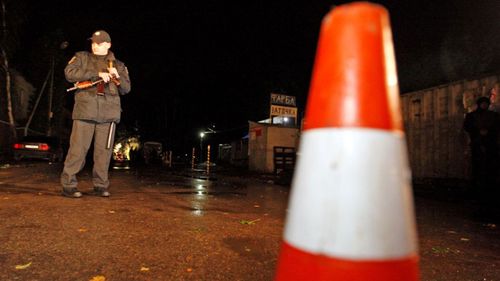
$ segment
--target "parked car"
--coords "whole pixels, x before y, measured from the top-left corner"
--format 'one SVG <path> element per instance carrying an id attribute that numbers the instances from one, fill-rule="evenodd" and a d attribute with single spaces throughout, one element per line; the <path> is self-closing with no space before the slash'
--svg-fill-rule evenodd
<path id="1" fill-rule="evenodd" d="M 63 161 L 64 151 L 60 139 L 56 137 L 40 136 L 26 136 L 20 141 L 15 143 L 13 147 L 14 149 L 14 159 L 17 161 L 24 159 L 39 159 L 48 160 L 54 162 Z"/>
<path id="2" fill-rule="evenodd" d="M 143 143 L 143 154 L 144 160 L 146 164 L 157 163 L 161 163 L 162 161 L 163 148 L 162 143 L 153 141 L 148 141 Z"/>

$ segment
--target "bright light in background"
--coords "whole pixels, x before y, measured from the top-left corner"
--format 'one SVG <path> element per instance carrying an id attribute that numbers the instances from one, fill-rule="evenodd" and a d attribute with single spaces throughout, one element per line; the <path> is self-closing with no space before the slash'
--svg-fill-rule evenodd
<path id="1" fill-rule="evenodd" d="M 205 133 L 204 132 L 200 132 L 200 147 L 199 160 L 200 164 L 203 160 L 203 138 L 205 135 Z"/>
<path id="2" fill-rule="evenodd" d="M 130 159 L 130 152 L 133 151 L 137 151 L 140 147 L 140 143 L 137 137 L 131 137 L 130 138 L 124 139 L 115 143 L 113 150 L 113 159 L 117 161 L 129 161 Z"/>
<path id="3" fill-rule="evenodd" d="M 203 214 L 203 210 L 199 209 L 195 209 L 197 210 L 193 210 L 192 213 L 194 216 L 202 216 Z"/>

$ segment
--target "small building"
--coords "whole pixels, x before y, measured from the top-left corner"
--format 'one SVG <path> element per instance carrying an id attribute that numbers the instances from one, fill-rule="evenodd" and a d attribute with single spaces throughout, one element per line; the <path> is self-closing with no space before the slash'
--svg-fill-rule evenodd
<path id="1" fill-rule="evenodd" d="M 300 132 L 298 128 L 272 124 L 249 121 L 248 159 L 249 170 L 270 173 L 275 173 L 277 168 L 276 162 L 276 150 L 280 153 L 294 154 L 298 147 Z M 287 166 L 293 166 L 294 162 Z"/>
<path id="2" fill-rule="evenodd" d="M 219 144 L 219 152 L 218 159 L 221 163 L 225 163 L 237 167 L 248 167 L 248 135 L 247 135 L 237 140 L 234 140 L 229 143 Z"/>

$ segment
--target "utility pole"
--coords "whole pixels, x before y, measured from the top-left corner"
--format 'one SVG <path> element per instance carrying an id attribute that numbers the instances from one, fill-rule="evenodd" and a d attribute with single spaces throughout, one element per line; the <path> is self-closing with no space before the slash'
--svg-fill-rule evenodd
<path id="1" fill-rule="evenodd" d="M 56 55 L 57 55 L 55 50 L 53 50 L 52 55 L 51 65 L 50 72 L 50 82 L 48 96 L 49 94 L 48 109 L 48 123 L 47 136 L 51 136 L 52 134 L 52 120 L 54 116 L 53 111 L 53 106 L 54 84 L 54 80 L 56 61 Z M 59 50 L 63 50 L 67 48 L 69 44 L 69 42 L 67 41 L 63 41 L 59 46 Z"/>
<path id="2" fill-rule="evenodd" d="M 52 120 L 53 116 L 52 107 L 53 94 L 54 82 L 55 60 L 55 55 L 52 56 L 50 75 L 50 82 L 48 94 L 49 94 L 48 109 L 48 123 L 47 136 L 51 136 L 52 132 Z"/>
<path id="3" fill-rule="evenodd" d="M 24 136 L 27 136 L 29 128 L 44 91 L 49 82 L 48 96 L 49 94 L 48 109 L 48 123 L 47 136 L 51 136 L 52 132 L 52 120 L 53 116 L 52 107 L 53 100 L 54 78 L 56 58 L 56 52 L 57 51 L 53 50 L 52 55 L 51 65 L 48 72 L 41 89 L 34 106 L 26 124 L 24 128 Z M 60 44 L 59 49 L 64 50 L 69 44 L 66 40 Z"/>
<path id="4" fill-rule="evenodd" d="M 200 157 L 199 161 L 200 165 L 202 163 L 203 155 L 203 139 L 205 135 L 204 131 L 203 133 L 202 131 L 200 134 Z"/>
<path id="5" fill-rule="evenodd" d="M 46 86 L 47 82 L 50 77 L 52 71 L 49 71 L 45 80 L 43 84 L 39 94 L 36 101 L 31 113 L 25 126 L 24 127 L 24 136 L 27 136 L 29 127 L 37 108 L 40 101 L 42 95 Z"/>

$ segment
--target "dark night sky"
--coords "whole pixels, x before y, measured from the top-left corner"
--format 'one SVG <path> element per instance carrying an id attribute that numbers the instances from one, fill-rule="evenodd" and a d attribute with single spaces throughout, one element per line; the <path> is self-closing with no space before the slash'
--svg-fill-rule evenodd
<path id="1" fill-rule="evenodd" d="M 112 49 L 118 58 L 126 63 L 130 71 L 133 87 L 131 94 L 122 99 L 124 111 L 123 118 L 125 124 L 132 124 L 137 120 L 145 135 L 165 139 L 175 139 L 187 143 L 196 141 L 196 131 L 213 123 L 222 131 L 246 126 L 247 120 L 260 120 L 267 117 L 270 91 L 296 95 L 301 109 L 305 105 L 321 20 L 331 7 L 347 1 L 149 1 L 133 1 L 129 4 L 122 1 L 16 1 L 25 2 L 26 22 L 20 35 L 22 46 L 14 58 L 23 73 L 30 78 L 30 64 L 39 58 L 32 51 L 47 48 L 39 45 L 42 39 L 52 36 L 53 40 L 67 40 L 70 45 L 63 53 L 69 59 L 75 51 L 89 49 L 87 38 L 97 29 L 106 29 L 114 40 Z M 492 72 L 499 70 L 500 19 L 498 15 L 500 2 L 496 1 L 378 1 L 389 10 L 393 31 L 401 92 L 420 89 L 446 82 Z M 41 81 L 33 81 L 36 86 Z"/>

